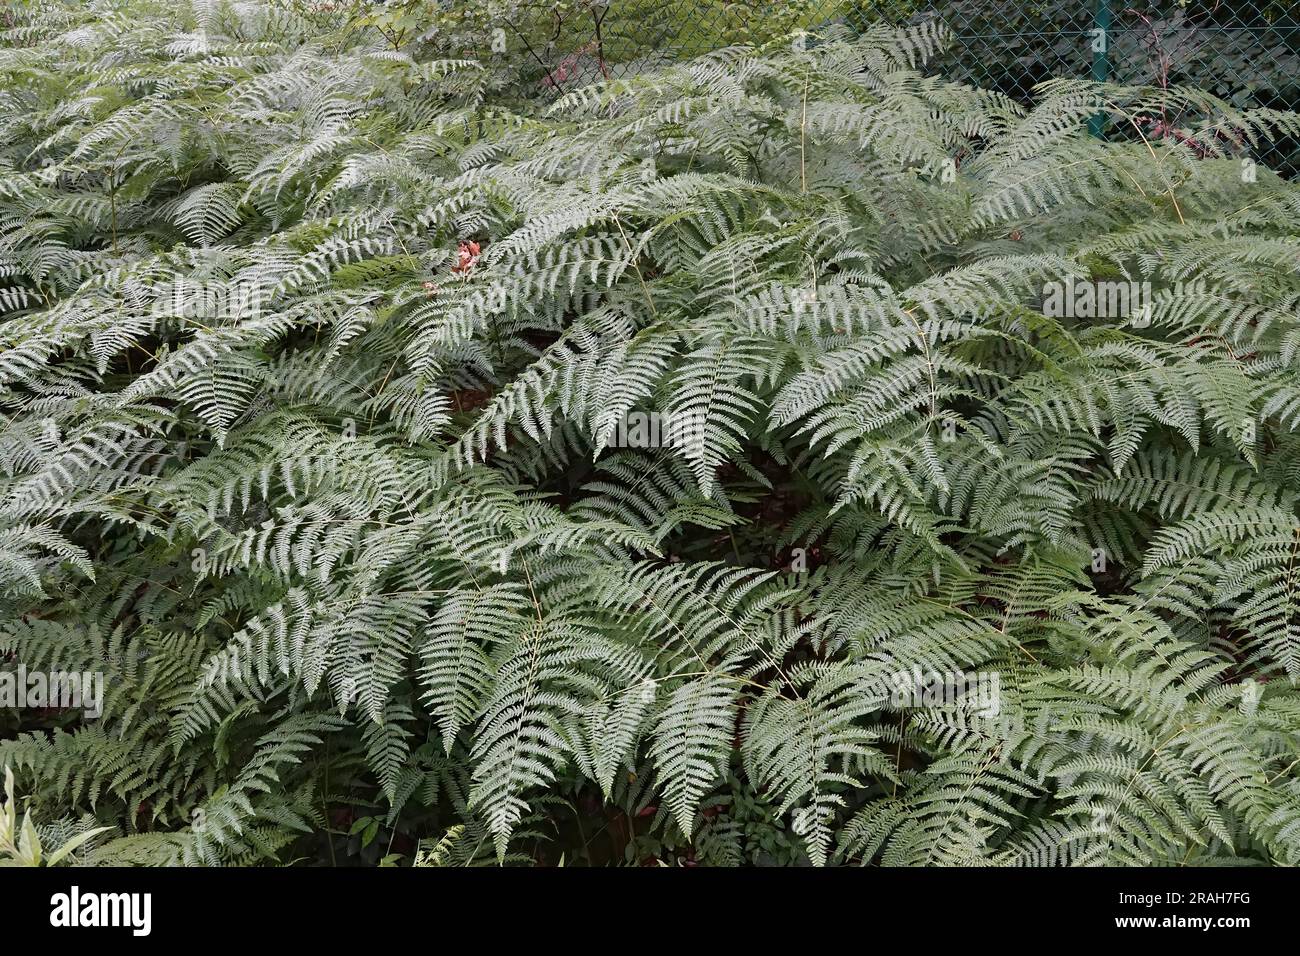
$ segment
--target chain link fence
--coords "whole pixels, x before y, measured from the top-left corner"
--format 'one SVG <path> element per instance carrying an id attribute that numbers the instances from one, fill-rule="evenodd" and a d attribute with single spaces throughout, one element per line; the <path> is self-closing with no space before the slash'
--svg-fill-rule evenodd
<path id="1" fill-rule="evenodd" d="M 581 19 L 561 57 L 558 78 L 567 87 L 603 76 L 627 76 L 737 42 L 766 39 L 774 25 L 813 33 L 838 25 L 857 31 L 876 23 L 913 24 L 939 17 L 955 34 L 952 45 L 930 68 L 951 79 L 995 89 L 1026 103 L 1035 84 L 1054 77 L 1086 77 L 1128 84 L 1185 85 L 1206 90 L 1238 106 L 1254 105 L 1300 110 L 1300 0 L 1249 0 L 1240 3 L 1211 0 L 1043 0 L 953 0 L 946 2 L 847 0 L 789 0 L 777 3 L 737 0 L 607 0 L 593 4 L 595 29 L 585 31 Z M 1260 160 L 1292 174 L 1300 167 L 1300 142 L 1278 142 Z"/>

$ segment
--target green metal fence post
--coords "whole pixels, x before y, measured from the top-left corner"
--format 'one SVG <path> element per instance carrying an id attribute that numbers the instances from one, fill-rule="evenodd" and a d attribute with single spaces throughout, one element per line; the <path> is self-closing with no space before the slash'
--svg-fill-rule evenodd
<path id="1" fill-rule="evenodd" d="M 1110 34 L 1112 18 L 1110 0 L 1097 0 L 1093 35 L 1093 49 L 1092 80 L 1105 83 L 1109 78 L 1110 70 Z M 1105 131 L 1106 114 L 1098 111 L 1089 121 L 1089 133 L 1095 137 L 1103 139 Z"/>

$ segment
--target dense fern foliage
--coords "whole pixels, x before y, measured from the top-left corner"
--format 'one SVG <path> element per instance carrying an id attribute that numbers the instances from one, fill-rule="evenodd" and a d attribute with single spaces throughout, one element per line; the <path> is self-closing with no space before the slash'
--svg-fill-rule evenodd
<path id="1" fill-rule="evenodd" d="M 105 825 L 67 857 L 83 863 L 836 863 L 946 865 L 1300 863 L 1300 189 L 1249 161 L 1255 143 L 1300 129 L 1292 115 L 1241 111 L 1199 92 L 1049 84 L 1033 108 L 928 76 L 922 64 L 944 41 L 937 27 L 767 50 L 733 47 L 654 75 L 588 86 L 540 103 L 507 101 L 501 77 L 473 60 L 423 60 L 306 3 L 40 3 L 9 14 L 0 55 L 0 544 L 4 669 L 103 671 L 103 712 L 5 711 L 0 756 L 55 843 Z M 1052 289 L 1106 281 L 1150 290 L 1141 309 L 1101 316 L 1048 307 Z M 1098 110 L 1109 115 L 1111 143 L 1085 135 Z"/>

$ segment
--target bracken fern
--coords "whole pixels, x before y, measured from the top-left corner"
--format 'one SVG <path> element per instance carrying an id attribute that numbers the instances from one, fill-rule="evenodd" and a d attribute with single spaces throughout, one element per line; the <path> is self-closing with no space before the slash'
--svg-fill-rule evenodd
<path id="1" fill-rule="evenodd" d="M 103 715 L 38 714 L 7 721 L 0 754 L 43 817 L 114 827 L 78 848 L 82 863 L 240 863 L 321 857 L 338 827 L 372 819 L 421 866 L 556 860 L 574 814 L 623 821 L 627 860 L 773 861 L 755 832 L 788 827 L 785 861 L 947 865 L 1300 863 L 1300 439 L 1300 190 L 1264 169 L 1241 174 L 1254 143 L 1300 130 L 1296 116 L 1236 109 L 1199 91 L 1047 83 L 1032 107 L 925 75 L 923 61 L 945 42 L 937 26 L 827 38 L 805 50 L 734 47 L 650 75 L 581 87 L 547 103 L 510 99 L 494 72 L 471 59 L 427 61 L 305 4 L 98 2 L 25 7 L 0 37 L 0 575 L 6 667 L 104 672 Z M 1045 287 L 1100 280 L 1150 285 L 1142 313 L 1070 318 L 1044 306 Z M 900 675 L 996 675 L 996 694 L 900 700 Z M 655 441 L 628 441 L 632 419 L 663 426 Z M 1114 141 L 1088 139 L 1082 127 L 1103 111 Z M 1184 135 L 1153 138 L 1151 117 L 1175 117 Z"/>

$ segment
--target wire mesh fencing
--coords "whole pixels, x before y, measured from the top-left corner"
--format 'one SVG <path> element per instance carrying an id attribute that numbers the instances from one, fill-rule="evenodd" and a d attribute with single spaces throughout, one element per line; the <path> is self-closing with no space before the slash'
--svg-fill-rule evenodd
<path id="1" fill-rule="evenodd" d="M 773 3 L 759 0 L 583 0 L 567 23 L 557 17 L 546 81 L 552 87 L 568 88 L 606 76 L 627 76 L 739 42 L 771 40 L 777 31 L 805 31 L 809 36 L 837 25 L 857 32 L 877 23 L 908 24 L 938 17 L 953 32 L 952 44 L 929 68 L 953 80 L 975 84 L 1029 102 L 1035 84 L 1055 77 L 1084 77 L 1126 84 L 1193 86 L 1236 104 L 1300 110 L 1300 0 L 1160 0 L 1011 0 L 931 0 L 811 0 Z M 1300 142 L 1277 142 L 1258 158 L 1289 173 L 1300 168 Z"/>

